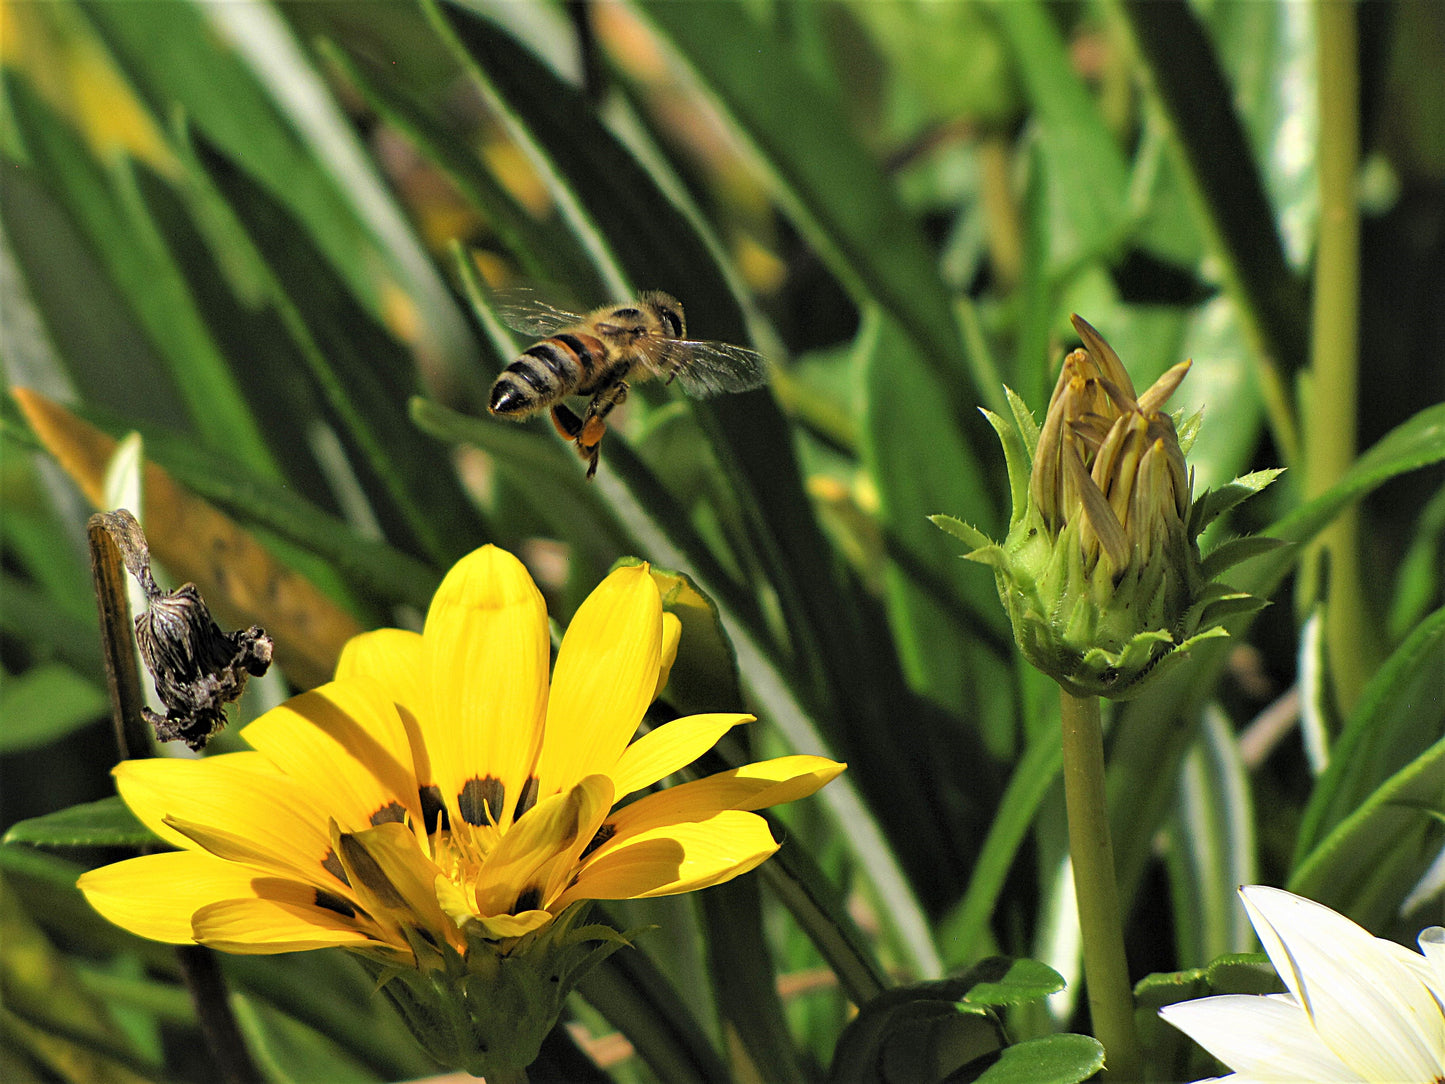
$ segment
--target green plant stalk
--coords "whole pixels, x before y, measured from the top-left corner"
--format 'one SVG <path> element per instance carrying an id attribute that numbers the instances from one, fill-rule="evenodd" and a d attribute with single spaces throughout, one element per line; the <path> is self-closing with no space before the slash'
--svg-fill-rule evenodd
<path id="1" fill-rule="evenodd" d="M 1134 1006 L 1127 965 L 1106 799 L 1101 714 L 1098 696 L 1078 696 L 1060 688 L 1064 779 L 1070 848 L 1083 947 L 1085 979 L 1094 1035 L 1105 1047 L 1108 1081 L 1136 1081 L 1141 1079 L 1141 1053 L 1134 1025 Z"/>
<path id="2" fill-rule="evenodd" d="M 1317 496 L 1338 482 L 1355 459 L 1359 330 L 1359 217 L 1356 180 L 1359 165 L 1358 54 L 1353 0 L 1316 0 L 1320 126 L 1319 157 L 1320 213 L 1318 253 L 1315 265 L 1310 380 L 1308 391 L 1310 424 L 1304 428 L 1303 443 L 1307 497 Z M 1329 554 L 1326 623 L 1327 651 L 1339 709 L 1347 713 L 1355 704 L 1372 668 L 1374 636 L 1361 582 L 1358 505 L 1350 505 L 1322 535 L 1311 564 L 1317 567 L 1322 551 Z"/>

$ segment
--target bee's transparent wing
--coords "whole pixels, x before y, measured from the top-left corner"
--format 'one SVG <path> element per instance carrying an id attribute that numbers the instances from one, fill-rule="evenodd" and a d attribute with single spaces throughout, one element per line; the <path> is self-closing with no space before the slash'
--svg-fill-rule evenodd
<path id="1" fill-rule="evenodd" d="M 542 301 L 526 289 L 508 289 L 498 293 L 497 315 L 509 327 L 524 334 L 542 337 L 549 336 L 563 329 L 577 325 L 585 319 L 582 315 L 559 308 Z"/>
<path id="2" fill-rule="evenodd" d="M 682 348 L 680 362 L 673 374 L 677 382 L 689 396 L 704 398 L 723 393 L 742 392 L 762 386 L 768 381 L 769 369 L 766 359 L 758 352 L 744 347 L 713 341 L 677 340 L 676 345 Z"/>

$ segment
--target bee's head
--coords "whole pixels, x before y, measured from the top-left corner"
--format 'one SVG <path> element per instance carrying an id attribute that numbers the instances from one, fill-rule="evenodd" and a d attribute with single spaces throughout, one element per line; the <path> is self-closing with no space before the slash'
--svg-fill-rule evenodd
<path id="1" fill-rule="evenodd" d="M 658 291 L 648 291 L 642 295 L 641 300 L 651 308 L 672 337 L 681 339 L 686 337 L 686 327 L 682 306 L 676 299 L 665 293 Z"/>

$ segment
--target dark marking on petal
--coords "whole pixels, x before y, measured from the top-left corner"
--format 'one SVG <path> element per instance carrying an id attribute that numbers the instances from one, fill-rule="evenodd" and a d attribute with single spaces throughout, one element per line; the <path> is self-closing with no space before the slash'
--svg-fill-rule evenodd
<path id="1" fill-rule="evenodd" d="M 350 886 L 350 880 L 338 856 L 334 850 L 328 849 L 327 855 L 321 862 L 322 867 L 344 884 Z"/>
<path id="2" fill-rule="evenodd" d="M 459 814 L 466 823 L 476 826 L 481 826 L 497 823 L 504 807 L 505 787 L 501 780 L 491 776 L 467 780 L 457 797 Z"/>
<path id="3" fill-rule="evenodd" d="M 397 889 L 369 851 L 350 834 L 342 833 L 338 838 L 347 863 L 365 887 L 375 894 L 385 906 L 398 908 L 404 905 L 405 901 Z"/>
<path id="4" fill-rule="evenodd" d="M 332 911 L 348 918 L 356 918 L 357 910 L 347 901 L 331 893 L 316 889 L 314 902 L 316 906 Z"/>
<path id="5" fill-rule="evenodd" d="M 440 829 L 449 827 L 449 819 L 439 787 L 433 783 L 419 788 L 418 794 L 425 830 L 429 836 Z"/>
<path id="6" fill-rule="evenodd" d="M 539 779 L 535 776 L 529 776 L 522 787 L 516 810 L 513 814 L 514 821 L 530 810 L 536 803 L 539 790 Z"/>
<path id="7" fill-rule="evenodd" d="M 616 825 L 609 823 L 604 823 L 580 853 L 579 859 L 585 859 L 607 842 L 616 834 Z"/>
<path id="8" fill-rule="evenodd" d="M 530 886 L 522 891 L 517 898 L 510 912 L 513 916 L 528 911 L 538 909 L 542 902 L 542 893 L 540 887 Z"/>
<path id="9" fill-rule="evenodd" d="M 374 826 L 386 823 L 404 823 L 406 814 L 404 807 L 398 802 L 394 801 L 372 813 L 370 823 Z"/>

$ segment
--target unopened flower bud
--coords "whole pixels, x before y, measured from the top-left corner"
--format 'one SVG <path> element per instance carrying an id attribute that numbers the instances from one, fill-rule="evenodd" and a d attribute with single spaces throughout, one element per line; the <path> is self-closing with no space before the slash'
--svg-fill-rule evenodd
<path id="1" fill-rule="evenodd" d="M 1177 364 L 1139 395 L 1116 353 L 1089 324 L 1075 315 L 1073 323 L 1085 345 L 1066 357 L 1042 427 L 1036 427 L 1025 406 L 1009 391 L 1015 423 L 988 414 L 1004 445 L 1015 502 L 1007 538 L 1000 544 L 950 517 L 933 517 L 940 526 L 975 546 L 968 558 L 994 566 L 998 588 L 1024 656 L 1075 694 L 1128 698 L 1139 692 L 1145 679 L 1169 669 L 1197 641 L 1227 634 L 1218 623 L 1225 616 L 1262 605 L 1261 601 L 1209 581 L 1232 559 L 1201 560 L 1197 537 L 1216 515 L 1271 482 L 1278 472 L 1261 472 L 1192 502 L 1192 479 L 1174 420 L 1161 409 L 1186 376 L 1191 362 Z M 1259 540 L 1249 540 L 1233 560 L 1260 552 Z"/>

